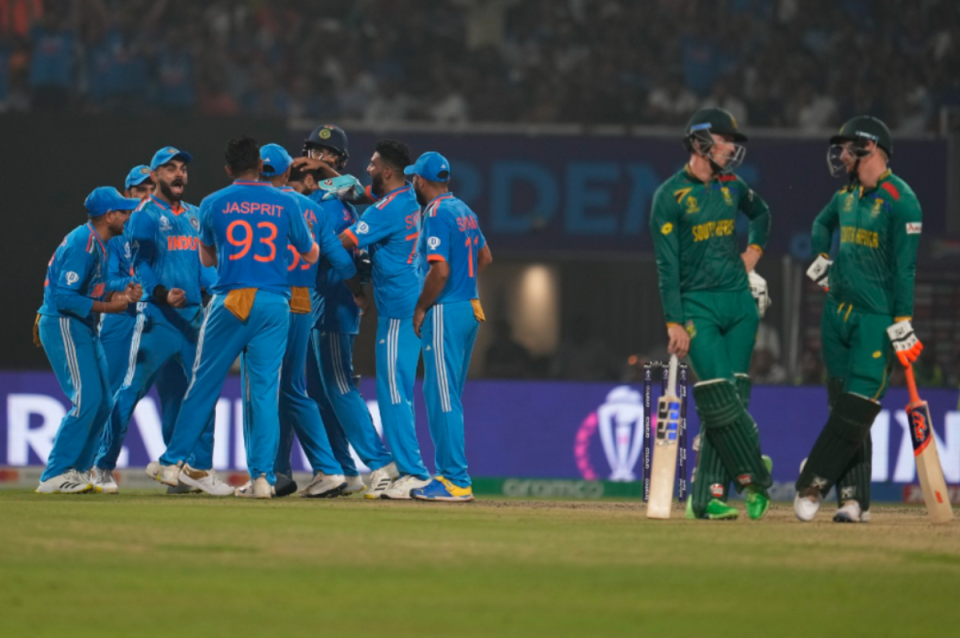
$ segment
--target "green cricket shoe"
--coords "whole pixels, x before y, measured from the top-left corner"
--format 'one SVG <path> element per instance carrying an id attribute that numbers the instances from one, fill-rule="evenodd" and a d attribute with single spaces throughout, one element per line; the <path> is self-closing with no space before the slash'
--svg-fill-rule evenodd
<path id="1" fill-rule="evenodd" d="M 734 520 L 740 515 L 738 510 L 719 499 L 713 498 L 707 505 L 704 515 L 699 518 L 710 520 Z M 685 518 L 692 520 L 697 519 L 692 506 L 692 496 L 689 496 L 686 504 Z"/>
<path id="2" fill-rule="evenodd" d="M 748 517 L 752 520 L 758 520 L 763 518 L 769 510 L 770 504 L 770 498 L 766 491 L 762 489 L 750 486 L 747 489 L 745 500 Z M 762 459 L 768 473 L 772 472 L 773 463 L 771 457 L 762 454 Z"/>

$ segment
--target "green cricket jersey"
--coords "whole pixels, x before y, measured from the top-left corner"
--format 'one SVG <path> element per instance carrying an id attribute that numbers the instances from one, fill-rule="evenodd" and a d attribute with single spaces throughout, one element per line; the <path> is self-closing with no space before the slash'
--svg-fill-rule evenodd
<path id="1" fill-rule="evenodd" d="M 867 190 L 860 186 L 849 186 L 841 189 L 815 219 L 812 230 L 812 241 L 814 253 L 829 253 L 835 229 L 840 228 L 839 250 L 828 275 L 830 297 L 838 302 L 849 304 L 857 311 L 901 317 L 912 317 L 916 266 L 916 255 L 922 227 L 922 216 L 919 203 L 913 191 L 904 181 L 887 170 L 879 179 L 876 188 Z"/>
<path id="2" fill-rule="evenodd" d="M 741 210 L 750 220 L 748 243 L 764 249 L 770 229 L 769 207 L 741 178 L 732 174 L 721 175 L 707 183 L 700 181 L 685 167 L 661 185 L 654 196 L 650 225 L 656 255 L 660 290 L 666 322 L 683 324 L 684 320 L 681 298 L 682 294 L 695 291 L 736 292 L 748 289 L 748 281 L 735 231 L 736 216 Z"/>

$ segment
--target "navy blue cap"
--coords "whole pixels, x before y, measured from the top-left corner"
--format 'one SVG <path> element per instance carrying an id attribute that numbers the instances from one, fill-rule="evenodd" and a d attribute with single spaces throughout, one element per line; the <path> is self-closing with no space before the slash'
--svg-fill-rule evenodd
<path id="1" fill-rule="evenodd" d="M 131 169 L 126 178 L 124 188 L 128 190 L 133 187 L 138 186 L 148 179 L 150 179 L 151 168 L 146 165 L 138 165 Z"/>
<path id="2" fill-rule="evenodd" d="M 260 148 L 260 157 L 263 162 L 262 174 L 267 177 L 272 177 L 282 175 L 290 166 L 293 160 L 287 151 L 280 145 L 271 143 L 265 145 Z"/>
<path id="3" fill-rule="evenodd" d="M 88 195 L 84 203 L 85 208 L 91 217 L 99 217 L 111 211 L 120 210 L 134 210 L 141 204 L 141 200 L 133 198 L 124 198 L 115 187 L 103 186 L 95 189 Z"/>
<path id="4" fill-rule="evenodd" d="M 175 147 L 169 146 L 162 148 L 155 153 L 151 161 L 150 165 L 151 170 L 155 170 L 160 167 L 168 163 L 174 159 L 179 159 L 186 163 L 192 162 L 192 155 Z"/>
<path id="5" fill-rule="evenodd" d="M 414 164 L 407 166 L 404 170 L 404 175 L 417 175 L 430 181 L 439 182 L 447 182 L 450 178 L 450 165 L 447 159 L 437 152 L 430 151 L 423 154 L 418 158 Z"/>

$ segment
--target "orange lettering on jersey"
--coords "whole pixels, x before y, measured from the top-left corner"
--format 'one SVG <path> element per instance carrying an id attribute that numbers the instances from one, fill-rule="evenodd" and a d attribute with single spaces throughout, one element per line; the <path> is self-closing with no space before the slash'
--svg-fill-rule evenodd
<path id="1" fill-rule="evenodd" d="M 406 229 L 408 230 L 419 227 L 421 218 L 421 213 L 422 212 L 418 211 L 414 214 L 406 216 Z"/>
<path id="2" fill-rule="evenodd" d="M 98 298 L 103 296 L 105 292 L 105 283 L 101 283 L 96 285 L 93 289 L 91 296 L 94 298 Z"/>
<path id="3" fill-rule="evenodd" d="M 458 228 L 461 232 L 465 232 L 469 229 L 478 229 L 478 223 L 476 219 L 468 216 L 458 217 L 456 221 L 457 221 Z"/>

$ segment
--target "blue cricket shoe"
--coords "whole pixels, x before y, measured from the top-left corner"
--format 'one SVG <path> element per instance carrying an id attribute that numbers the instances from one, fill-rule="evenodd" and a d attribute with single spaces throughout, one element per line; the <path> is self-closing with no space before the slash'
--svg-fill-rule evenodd
<path id="1" fill-rule="evenodd" d="M 442 476 L 438 475 L 425 486 L 411 491 L 411 496 L 418 500 L 448 502 L 472 502 L 474 498 L 471 486 L 463 487 L 458 486 Z"/>

